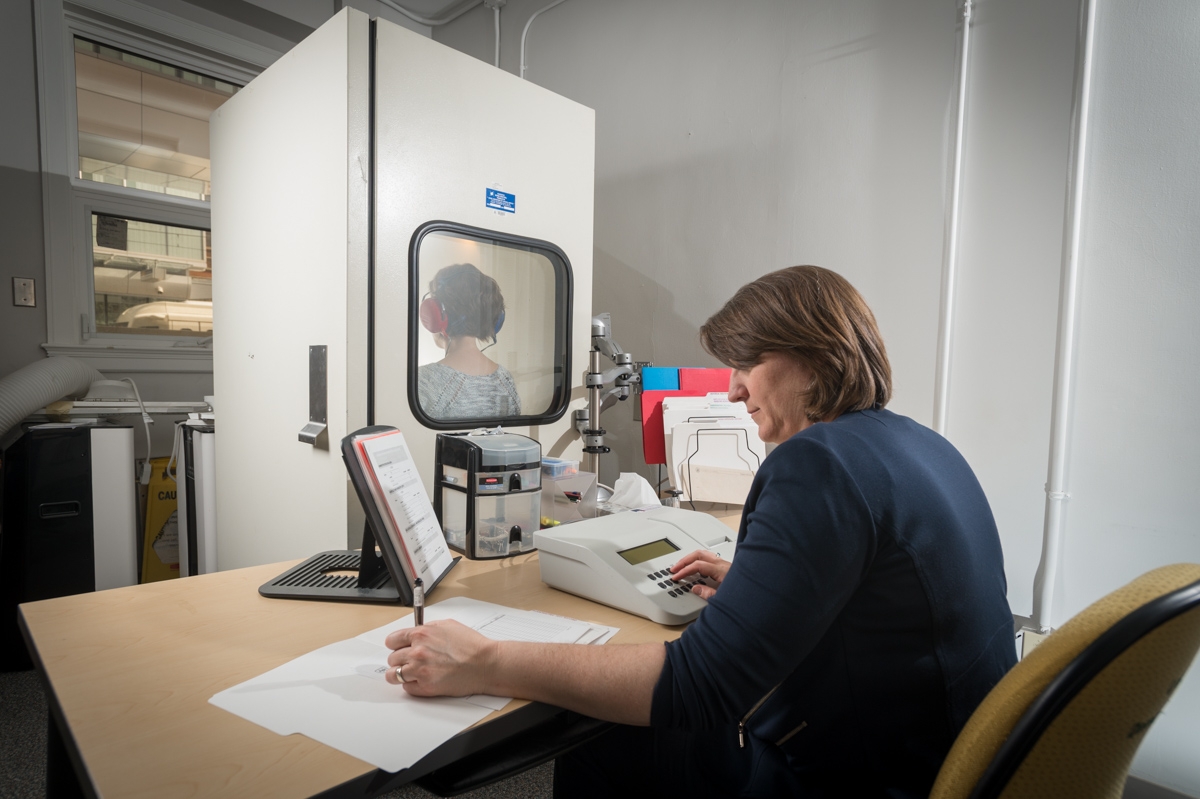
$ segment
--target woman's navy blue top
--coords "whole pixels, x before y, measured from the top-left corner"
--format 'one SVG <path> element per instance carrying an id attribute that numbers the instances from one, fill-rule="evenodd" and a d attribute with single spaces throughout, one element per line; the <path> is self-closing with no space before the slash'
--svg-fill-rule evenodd
<path id="1" fill-rule="evenodd" d="M 974 708 L 1015 662 L 1014 635 L 997 529 L 984 493 L 966 461 L 946 439 L 909 419 L 884 410 L 868 410 L 811 426 L 777 447 L 763 462 L 745 503 L 734 563 L 710 604 L 678 640 L 668 644 L 666 662 L 654 692 L 651 725 L 687 729 L 728 729 L 731 758 L 749 764 L 745 795 L 777 794 L 927 796 L 944 757 Z M 744 725 L 745 745 L 739 746 L 739 721 Z"/>

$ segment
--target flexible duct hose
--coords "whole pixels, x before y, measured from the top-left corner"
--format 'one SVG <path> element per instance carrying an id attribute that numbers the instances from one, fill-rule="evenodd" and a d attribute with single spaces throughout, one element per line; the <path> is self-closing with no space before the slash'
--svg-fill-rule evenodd
<path id="1" fill-rule="evenodd" d="M 68 397 L 73 398 L 85 395 L 92 382 L 104 379 L 102 374 L 80 361 L 69 357 L 51 357 L 34 362 L 0 379 L 0 438 L 27 416 L 51 403 Z"/>

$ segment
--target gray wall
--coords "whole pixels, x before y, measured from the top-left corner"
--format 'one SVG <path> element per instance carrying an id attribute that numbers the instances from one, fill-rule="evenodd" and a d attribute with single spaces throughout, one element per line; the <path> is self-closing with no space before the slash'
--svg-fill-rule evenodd
<path id="1" fill-rule="evenodd" d="M 895 409 L 928 423 L 931 412 L 938 297 L 947 120 L 955 51 L 953 2 L 759 2 L 663 2 L 568 2 L 537 18 L 529 35 L 527 78 L 597 109 L 597 174 L 594 309 L 613 313 L 614 335 L 636 358 L 666 365 L 716 365 L 698 346 L 697 328 L 741 285 L 775 268 L 813 262 L 839 270 L 861 289 L 878 315 L 896 371 Z M 617 407 L 603 417 L 618 454 L 604 463 L 603 477 L 640 468 L 640 435 L 632 407 Z M 491 61 L 488 19 L 470 15 L 434 32 L 434 38 Z M 501 67 L 516 70 L 521 26 L 540 3 L 513 0 L 505 9 Z"/>
<path id="2" fill-rule="evenodd" d="M 970 461 L 986 490 L 1004 540 L 1010 603 L 1014 613 L 1027 616 L 1032 612 L 1033 581 L 1041 549 L 1050 422 L 1078 7 L 1077 1 L 991 0 L 978 3 L 972 28 L 971 76 L 965 151 L 957 317 L 954 331 L 947 435 Z"/>
<path id="3" fill-rule="evenodd" d="M 0 288 L 0 377 L 45 356 L 40 347 L 46 336 L 46 289 L 40 178 L 36 70 L 31 1 L 20 0 L 0 4 L 0 72 L 3 76 L 3 111 L 0 115 Z M 32 308 L 13 306 L 12 277 L 30 277 L 36 280 L 37 306 Z"/>

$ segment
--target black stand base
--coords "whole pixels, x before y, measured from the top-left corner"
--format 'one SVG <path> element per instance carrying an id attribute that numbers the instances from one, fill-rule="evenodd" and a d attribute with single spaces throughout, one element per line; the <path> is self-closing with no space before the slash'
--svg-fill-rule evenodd
<path id="1" fill-rule="evenodd" d="M 334 600 L 385 603 L 401 603 L 400 594 L 388 571 L 381 568 L 374 576 L 368 573 L 364 581 L 362 565 L 365 560 L 359 551 L 326 551 L 314 556 L 260 587 L 260 595 L 272 598 Z M 373 553 L 375 561 L 379 561 L 378 556 Z"/>

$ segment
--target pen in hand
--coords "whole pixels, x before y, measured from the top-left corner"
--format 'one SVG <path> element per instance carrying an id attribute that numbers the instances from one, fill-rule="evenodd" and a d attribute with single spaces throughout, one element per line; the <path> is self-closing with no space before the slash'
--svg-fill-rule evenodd
<path id="1" fill-rule="evenodd" d="M 424 602 L 425 598 L 424 593 L 423 582 L 421 578 L 416 578 L 413 589 L 414 626 L 421 626 L 424 622 Z"/>

